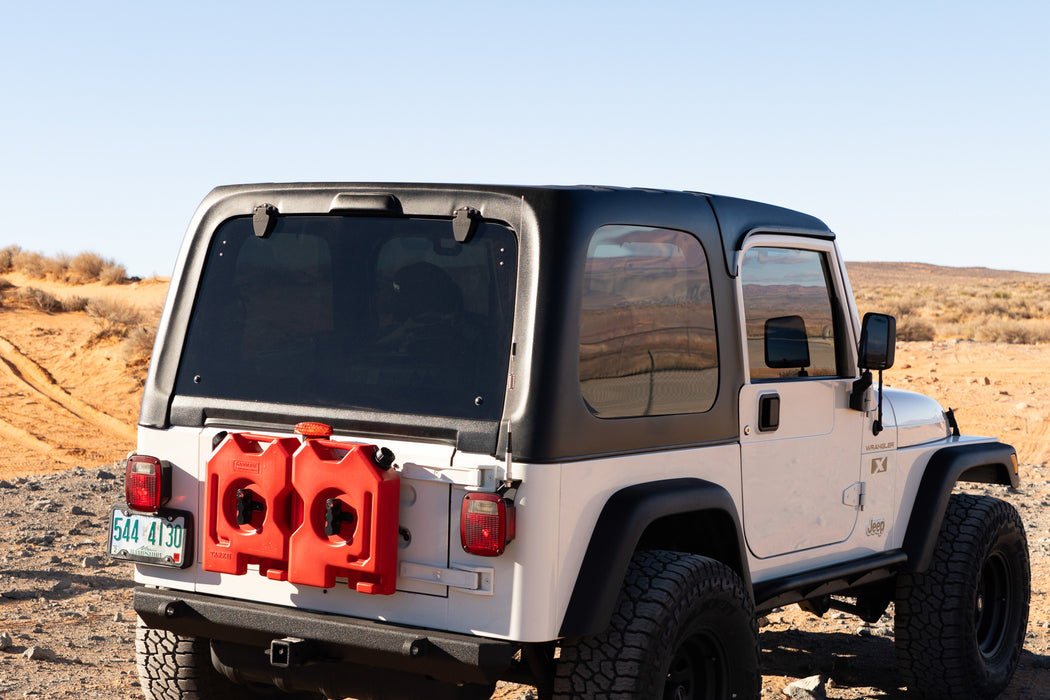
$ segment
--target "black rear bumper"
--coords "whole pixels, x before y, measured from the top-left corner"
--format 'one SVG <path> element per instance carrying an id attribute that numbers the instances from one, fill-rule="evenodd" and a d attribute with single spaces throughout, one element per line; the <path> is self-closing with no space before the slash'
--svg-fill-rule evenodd
<path id="1" fill-rule="evenodd" d="M 213 640 L 213 662 L 226 657 L 234 659 L 242 680 L 259 681 L 298 686 L 297 678 L 304 677 L 313 685 L 324 674 L 350 675 L 360 683 L 362 670 L 375 677 L 403 677 L 407 674 L 445 683 L 491 684 L 507 675 L 521 644 L 468 635 L 443 632 L 201 594 L 139 586 L 134 590 L 134 609 L 148 626 L 182 635 Z M 284 653 L 289 640 L 295 640 L 296 650 L 291 659 Z M 275 641 L 280 653 L 270 658 Z M 329 678 L 324 685 L 332 686 L 340 681 Z"/>

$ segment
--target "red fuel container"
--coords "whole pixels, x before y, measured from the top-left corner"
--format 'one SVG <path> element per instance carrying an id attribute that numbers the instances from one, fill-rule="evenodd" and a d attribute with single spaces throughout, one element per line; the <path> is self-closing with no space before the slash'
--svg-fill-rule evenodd
<path id="1" fill-rule="evenodd" d="M 335 587 L 336 578 L 346 577 L 351 587 L 364 594 L 393 594 L 396 589 L 398 527 L 400 488 L 398 473 L 380 468 L 375 461 L 376 446 L 317 439 L 305 442 L 293 458 L 292 485 L 303 501 L 303 521 L 291 535 L 288 578 L 293 583 L 328 588 Z"/>
<path id="2" fill-rule="evenodd" d="M 292 454 L 300 445 L 298 438 L 279 438 L 241 433 L 229 434 L 208 461 L 204 513 L 203 568 L 208 571 L 244 575 L 249 564 L 258 565 L 259 573 L 275 580 L 286 580 L 288 565 L 288 544 L 292 526 L 292 510 L 293 491 L 291 481 Z"/>

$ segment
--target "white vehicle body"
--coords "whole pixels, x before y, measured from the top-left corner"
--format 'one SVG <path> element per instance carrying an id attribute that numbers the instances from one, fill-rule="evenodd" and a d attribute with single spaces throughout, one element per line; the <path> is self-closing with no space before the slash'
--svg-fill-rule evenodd
<path id="1" fill-rule="evenodd" d="M 470 648 L 472 639 L 496 640 L 512 669 L 486 668 L 470 679 L 530 678 L 544 688 L 543 666 L 510 659 L 603 629 L 632 552 L 649 549 L 687 551 L 723 562 L 743 580 L 757 609 L 850 594 L 877 609 L 898 571 L 925 566 L 950 487 L 959 478 L 1016 483 L 1016 457 L 994 439 L 962 436 L 950 415 L 928 397 L 873 385 L 861 362 L 862 327 L 833 234 L 815 219 L 764 205 L 693 194 L 609 190 L 368 185 L 276 185 L 219 189 L 205 201 L 190 227 L 167 302 L 143 406 L 137 450 L 171 472 L 161 511 L 184 514 L 191 543 L 181 567 L 146 561 L 136 566 L 136 608 L 149 626 L 222 641 L 273 638 L 289 650 L 316 625 L 347 619 L 346 659 L 365 649 L 397 674 L 410 669 L 395 651 L 401 645 L 416 655 L 416 637 Z M 220 273 L 233 277 L 275 249 L 272 266 L 291 256 L 316 279 L 321 246 L 289 248 L 318 220 L 340 224 L 343 215 L 354 226 L 422 217 L 428 227 L 452 220 L 448 241 L 418 254 L 458 272 L 453 256 L 488 250 L 471 241 L 478 221 L 517 241 L 503 292 L 465 288 L 462 305 L 495 310 L 501 292 L 514 302 L 496 346 L 510 360 L 489 372 L 492 378 L 474 402 L 487 413 L 475 421 L 465 401 L 450 418 L 402 419 L 379 390 L 374 420 L 349 388 L 345 404 L 311 406 L 276 393 L 251 395 L 266 373 L 235 381 L 209 364 L 241 340 L 222 326 L 195 329 L 223 296 L 206 291 Z M 328 423 L 333 444 L 390 450 L 396 458 L 386 478 L 397 479 L 400 497 L 396 517 L 396 585 L 390 594 L 374 594 L 337 573 L 334 586 L 304 585 L 286 572 L 288 554 L 251 558 L 244 574 L 214 570 L 206 556 L 224 545 L 215 518 L 233 518 L 233 502 L 214 492 L 218 448 L 233 435 L 250 434 L 298 448 L 296 422 Z M 636 270 L 667 263 L 670 273 L 652 273 L 634 292 L 664 295 L 665 281 L 708 275 L 664 305 L 712 315 L 675 334 L 666 349 L 635 352 L 630 327 L 595 343 L 597 363 L 639 367 L 585 386 L 585 334 L 626 322 L 624 292 L 605 270 L 637 252 Z M 464 549 L 464 496 L 496 493 L 512 512 L 514 534 L 494 557 Z M 308 372 L 315 360 L 296 344 L 256 337 L 259 372 Z M 371 330 L 348 332 L 305 311 L 302 344 L 323 333 L 327 344 L 308 351 L 320 358 L 342 341 L 352 346 Z M 250 318 L 259 299 L 278 327 L 288 315 L 263 281 L 229 318 Z M 793 359 L 792 319 L 806 323 L 804 359 Z M 475 662 L 458 661 L 425 673 L 446 680 Z M 238 490 L 237 508 L 270 512 L 275 503 L 257 504 Z M 288 530 L 306 526 L 312 494 L 295 492 L 306 508 Z M 658 335 L 636 314 L 632 322 L 653 348 Z M 227 233 L 254 214 L 255 235 Z M 251 679 L 294 671 L 275 661 Z M 684 343 L 696 359 L 662 360 Z M 246 543 L 260 528 L 236 517 Z M 233 267 L 234 245 L 257 251 Z M 307 297 L 320 315 L 330 302 L 320 293 Z M 615 236 L 636 236 L 629 248 L 614 249 Z M 673 261 L 702 254 L 695 271 Z M 786 332 L 785 358 L 769 337 Z M 361 629 L 383 640 L 352 642 Z M 383 381 L 370 379 L 355 391 L 368 392 Z M 289 674 L 282 682 L 296 688 L 303 677 Z M 393 276 L 399 294 L 410 282 Z M 375 253 L 379 266 L 393 254 Z"/>

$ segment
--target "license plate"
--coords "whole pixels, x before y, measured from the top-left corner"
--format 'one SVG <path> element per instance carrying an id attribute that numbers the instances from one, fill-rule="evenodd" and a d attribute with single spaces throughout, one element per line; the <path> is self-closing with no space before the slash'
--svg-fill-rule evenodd
<path id="1" fill-rule="evenodd" d="M 190 538 L 188 513 L 170 512 L 154 514 L 143 514 L 115 507 L 111 509 L 109 543 L 108 552 L 113 558 L 178 568 L 183 568 L 189 564 L 188 545 Z"/>

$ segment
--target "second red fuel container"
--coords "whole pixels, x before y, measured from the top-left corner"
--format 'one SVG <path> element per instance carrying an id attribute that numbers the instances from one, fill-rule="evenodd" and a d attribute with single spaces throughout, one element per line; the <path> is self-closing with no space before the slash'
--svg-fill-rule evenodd
<path id="1" fill-rule="evenodd" d="M 293 487 L 303 500 L 303 521 L 291 535 L 288 577 L 292 583 L 329 588 L 335 586 L 337 578 L 346 578 L 349 585 L 361 593 L 392 594 L 396 590 L 398 527 L 400 485 L 397 473 L 377 464 L 376 446 L 317 439 L 306 441 L 294 456 L 291 477 Z"/>

